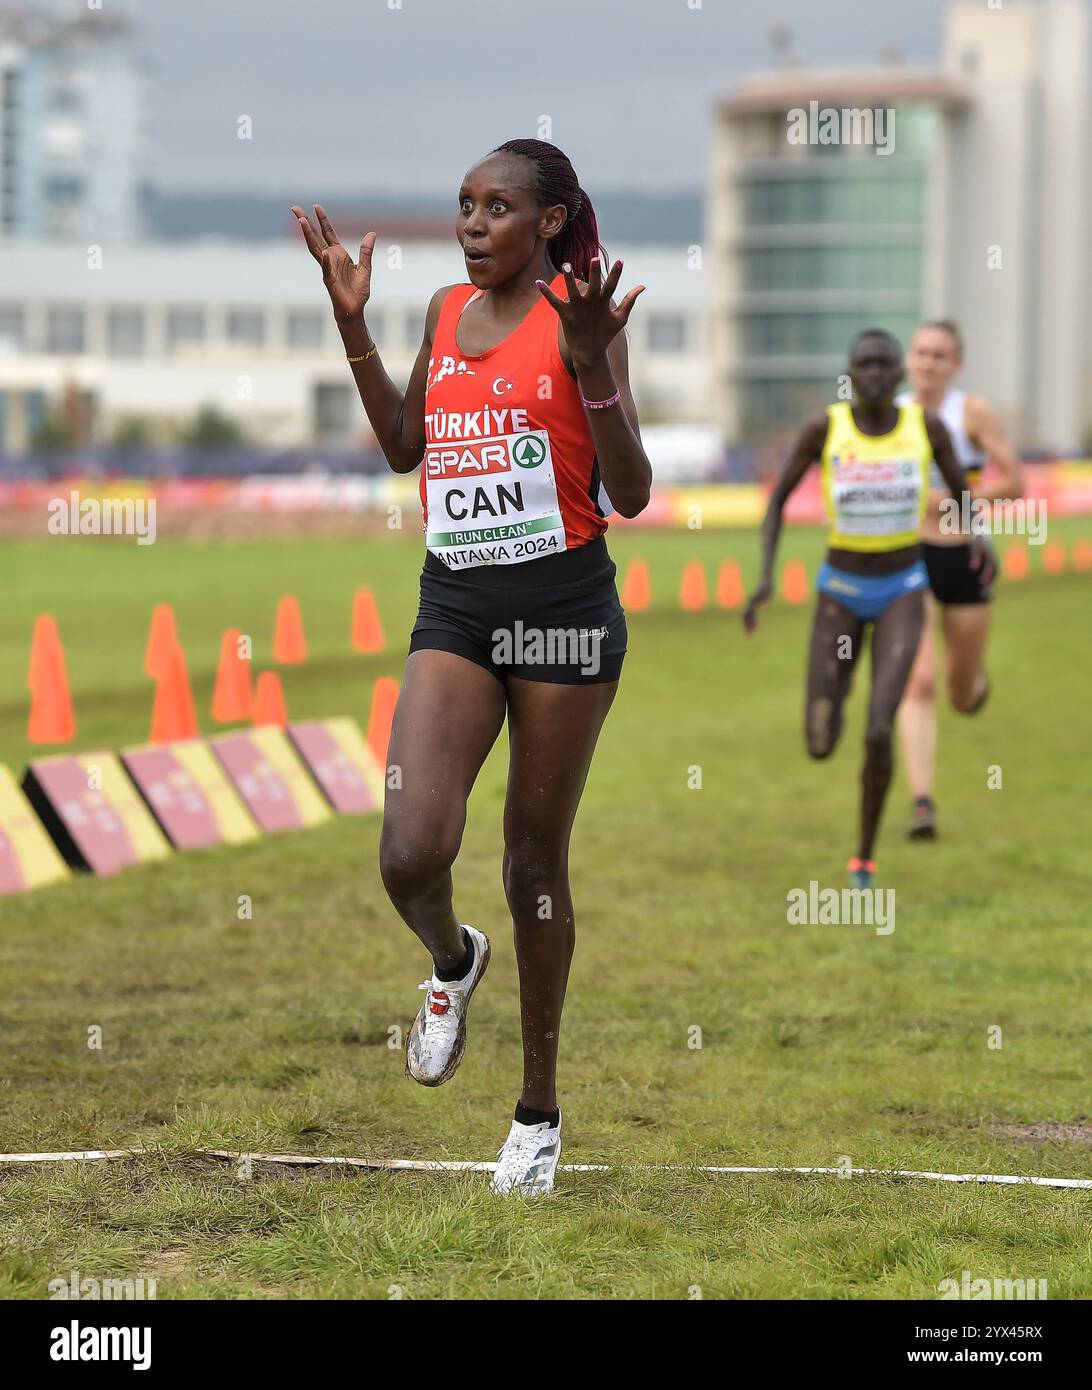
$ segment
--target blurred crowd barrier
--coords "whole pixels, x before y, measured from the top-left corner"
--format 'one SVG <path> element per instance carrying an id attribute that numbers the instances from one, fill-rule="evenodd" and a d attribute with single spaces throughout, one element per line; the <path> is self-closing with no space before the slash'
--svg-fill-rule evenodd
<path id="1" fill-rule="evenodd" d="M 176 477 L 161 479 L 82 477 L 0 480 L 0 514 L 45 517 L 58 500 L 67 503 L 74 493 L 80 503 L 88 499 L 155 500 L 159 513 L 317 513 L 371 515 L 394 530 L 413 527 L 419 505 L 417 476 L 344 474 L 317 470 L 291 474 L 255 473 L 240 477 Z M 649 507 L 636 519 L 611 516 L 611 525 L 691 528 L 757 526 L 762 520 L 771 484 L 767 482 L 655 483 Z M 1092 461 L 1078 460 L 1026 465 L 1026 497 L 1045 502 L 1048 515 L 1092 515 Z M 819 470 L 811 470 L 789 500 L 785 515 L 790 524 L 821 524 L 824 516 Z"/>

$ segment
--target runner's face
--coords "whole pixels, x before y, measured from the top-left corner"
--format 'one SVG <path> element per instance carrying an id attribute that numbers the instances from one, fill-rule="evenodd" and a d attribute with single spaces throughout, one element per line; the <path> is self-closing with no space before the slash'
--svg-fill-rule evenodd
<path id="1" fill-rule="evenodd" d="M 560 205 L 543 208 L 534 184 L 534 167 L 530 160 L 510 156 L 485 159 L 468 171 L 459 190 L 459 209 L 456 222 L 456 236 L 463 250 L 469 281 L 482 290 L 503 284 L 525 269 L 534 255 L 538 239 L 555 235 L 565 221 L 565 208 Z"/>
<path id="2" fill-rule="evenodd" d="M 946 390 L 959 371 L 961 366 L 956 343 L 947 331 L 936 328 L 921 328 L 914 334 L 907 357 L 907 374 L 912 389 L 919 394 L 932 395 Z"/>
<path id="3" fill-rule="evenodd" d="M 853 386 L 855 399 L 862 405 L 876 407 L 892 403 L 902 376 L 903 368 L 900 356 L 884 338 L 869 337 L 862 340 L 855 349 L 850 364 L 850 376 Z"/>

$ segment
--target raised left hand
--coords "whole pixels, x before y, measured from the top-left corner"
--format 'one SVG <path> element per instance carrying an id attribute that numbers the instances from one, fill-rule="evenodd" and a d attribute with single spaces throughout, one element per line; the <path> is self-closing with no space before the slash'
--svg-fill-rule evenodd
<path id="1" fill-rule="evenodd" d="M 617 260 L 606 279 L 602 279 L 600 258 L 596 256 L 591 263 L 586 287 L 582 292 L 568 262 L 562 268 L 568 292 L 568 301 L 560 300 L 543 280 L 535 282 L 543 296 L 553 307 L 561 320 L 567 345 L 574 361 L 593 361 L 603 354 L 612 340 L 625 326 L 634 304 L 646 287 L 641 285 L 630 291 L 616 308 L 611 304 L 611 297 L 621 275 L 623 261 Z"/>

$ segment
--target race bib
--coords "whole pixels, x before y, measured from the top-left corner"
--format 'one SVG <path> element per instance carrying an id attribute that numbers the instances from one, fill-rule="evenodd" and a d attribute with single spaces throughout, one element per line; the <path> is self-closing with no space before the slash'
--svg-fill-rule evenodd
<path id="1" fill-rule="evenodd" d="M 558 500 L 548 431 L 524 430 L 478 439 L 456 439 L 428 444 L 423 463 L 428 515 L 426 542 L 428 549 L 453 570 L 491 564 L 513 564 L 566 550 L 566 534 Z"/>
<path id="2" fill-rule="evenodd" d="M 831 469 L 831 498 L 835 531 L 841 535 L 857 537 L 895 535 L 916 531 L 920 524 L 920 507 L 923 470 L 920 463 L 913 459 L 862 462 L 833 459 Z"/>

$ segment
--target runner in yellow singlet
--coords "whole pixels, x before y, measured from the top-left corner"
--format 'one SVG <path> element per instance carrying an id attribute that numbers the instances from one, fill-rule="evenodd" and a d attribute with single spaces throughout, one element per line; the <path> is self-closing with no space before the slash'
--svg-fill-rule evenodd
<path id="1" fill-rule="evenodd" d="M 834 750 L 842 728 L 843 708 L 868 624 L 872 626 L 872 683 L 867 724 L 857 853 L 848 861 L 851 886 L 868 889 L 875 881 L 874 845 L 892 772 L 893 721 L 917 651 L 923 623 L 923 594 L 929 582 L 921 556 L 920 530 L 928 493 L 930 464 L 934 461 L 954 497 L 964 485 L 947 430 L 938 418 L 915 404 L 895 405 L 895 394 L 904 372 L 900 343 L 883 329 L 867 329 L 850 346 L 849 371 L 854 400 L 833 405 L 806 425 L 773 491 L 763 527 L 763 573 L 743 615 L 747 632 L 755 630 L 758 607 L 770 597 L 784 503 L 812 464 L 821 462 L 824 497 L 831 522 L 830 547 L 817 581 L 818 598 L 809 651 L 805 723 L 806 746 L 813 759 L 827 758 Z"/>

